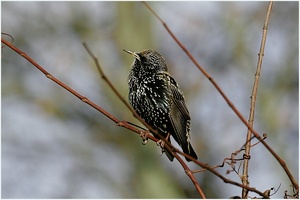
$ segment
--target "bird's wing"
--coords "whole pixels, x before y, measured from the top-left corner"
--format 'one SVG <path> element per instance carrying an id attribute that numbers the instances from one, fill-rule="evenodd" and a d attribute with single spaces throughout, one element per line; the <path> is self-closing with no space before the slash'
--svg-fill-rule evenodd
<path id="1" fill-rule="evenodd" d="M 190 120 L 190 117 L 189 112 L 185 104 L 185 102 L 183 94 L 180 90 L 177 83 L 176 82 L 171 76 L 170 79 L 170 86 L 172 94 L 173 101 L 177 108 L 183 116 L 185 120 Z"/>
<path id="2" fill-rule="evenodd" d="M 172 101 L 170 113 L 170 120 L 174 130 L 179 143 L 182 148 L 188 147 L 190 144 L 190 117 L 189 112 L 185 104 L 184 97 L 181 91 L 180 91 L 176 82 L 171 76 L 170 78 L 170 85 L 172 96 L 171 94 Z M 177 139 L 173 136 L 175 140 Z"/>

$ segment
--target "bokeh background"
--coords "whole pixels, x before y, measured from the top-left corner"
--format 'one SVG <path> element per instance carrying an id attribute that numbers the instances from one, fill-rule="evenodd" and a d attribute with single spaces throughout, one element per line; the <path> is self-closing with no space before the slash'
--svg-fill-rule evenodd
<path id="1" fill-rule="evenodd" d="M 2 44 L 1 104 L 2 162 L 1 170 L 2 198 L 198 198 L 199 196 L 190 180 L 177 162 L 170 163 L 166 156 L 160 156 L 160 150 L 152 141 L 144 146 L 139 136 L 120 127 L 49 80 L 23 58 Z M 94 64 L 80 42 L 85 41 L 99 59 L 103 69 L 111 81 L 126 99 L 128 91 L 127 78 L 133 58 L 121 50 L 125 49 L 140 51 L 147 48 L 154 49 L 161 53 L 168 62 L 170 72 L 175 78 L 184 92 L 192 120 L 192 143 L 201 161 L 214 165 L 222 163 L 223 159 L 241 147 L 244 142 L 247 129 L 236 116 L 211 84 L 192 63 L 178 46 L 159 22 L 141 2 L 2 2 L 1 11 L 2 32 L 8 33 L 14 37 L 14 45 L 24 51 L 47 70 L 81 94 L 87 97 L 118 118 L 138 123 L 122 103 L 99 76 Z M 255 73 L 263 26 L 268 2 L 149 2 L 150 6 L 157 12 L 179 39 L 213 77 L 244 116 L 248 118 L 251 92 Z M 285 161 L 295 178 L 299 180 L 298 76 L 299 50 L 299 2 L 275 2 L 272 10 L 258 93 L 254 127 L 259 132 L 268 134 L 267 142 Z M 280 165 L 261 144 L 252 148 L 249 173 L 250 186 L 262 191 L 282 185 L 273 198 L 282 198 L 285 190 L 291 191 L 290 182 Z M 208 172 L 195 175 L 208 198 L 228 198 L 235 195 L 241 195 L 241 188 L 227 184 Z M 228 178 L 238 182 L 238 176 L 234 173 L 224 174 L 231 167 L 225 166 L 217 170 Z M 198 169 L 193 163 L 188 164 L 193 169 Z M 1 36 L 10 41 L 7 36 Z"/>

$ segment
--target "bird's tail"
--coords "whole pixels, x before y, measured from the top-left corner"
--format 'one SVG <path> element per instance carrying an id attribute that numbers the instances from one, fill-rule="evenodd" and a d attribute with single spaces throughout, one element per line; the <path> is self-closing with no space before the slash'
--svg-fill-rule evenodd
<path id="1" fill-rule="evenodd" d="M 174 159 L 173 153 L 172 155 L 172 152 L 168 151 L 170 150 L 165 149 L 165 152 L 168 158 L 172 163 Z"/>
<path id="2" fill-rule="evenodd" d="M 189 155 L 197 160 L 198 158 L 198 157 L 190 143 L 187 144 L 189 145 L 184 145 L 183 147 L 183 151 L 184 153 Z M 187 158 L 186 159 L 189 163 L 191 160 Z"/>
<path id="3" fill-rule="evenodd" d="M 198 158 L 198 157 L 190 143 L 188 141 L 188 144 L 182 146 L 185 148 L 182 148 L 184 153 L 189 155 L 197 160 Z M 163 150 L 167 156 L 170 161 L 173 162 L 174 158 L 174 156 L 171 151 L 167 150 L 169 149 L 164 148 L 164 150 Z M 189 163 L 191 160 L 187 158 L 186 159 Z"/>
<path id="4" fill-rule="evenodd" d="M 197 160 L 198 158 L 198 157 L 191 145 L 190 144 L 189 149 L 187 148 L 183 148 L 183 151 L 184 153 L 189 155 Z M 166 149 L 164 149 L 164 151 L 166 155 L 171 162 L 173 162 L 174 158 L 173 153 Z M 191 160 L 187 158 L 186 159 L 189 163 Z"/>

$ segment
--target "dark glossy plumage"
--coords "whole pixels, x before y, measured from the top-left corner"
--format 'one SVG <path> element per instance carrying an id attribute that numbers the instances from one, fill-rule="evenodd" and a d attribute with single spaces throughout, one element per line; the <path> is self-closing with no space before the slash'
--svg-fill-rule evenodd
<path id="1" fill-rule="evenodd" d="M 159 132 L 162 136 L 167 137 L 169 132 L 175 140 L 181 147 L 184 153 L 188 154 L 196 159 L 198 158 L 190 143 L 190 118 L 189 113 L 185 104 L 184 97 L 176 82 L 169 73 L 165 59 L 158 53 L 152 50 L 146 50 L 139 52 L 135 52 L 123 50 L 135 57 L 135 59 L 128 78 L 129 90 L 129 102 L 137 113 L 139 115 L 150 125 Z M 168 158 L 173 162 L 174 157 L 170 152 L 166 151 Z M 187 161 L 191 161 L 188 158 Z"/>

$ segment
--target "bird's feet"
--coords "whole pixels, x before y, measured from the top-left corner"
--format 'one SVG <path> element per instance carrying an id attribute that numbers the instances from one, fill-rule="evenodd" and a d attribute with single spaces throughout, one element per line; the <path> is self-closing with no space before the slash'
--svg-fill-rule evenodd
<path id="1" fill-rule="evenodd" d="M 142 144 L 145 145 L 146 145 L 148 141 L 148 136 L 147 138 L 148 131 L 141 131 L 140 133 L 140 137 L 141 137 L 143 141 Z"/>
<path id="2" fill-rule="evenodd" d="M 165 142 L 164 141 L 160 139 L 160 140 L 157 141 L 156 144 L 161 147 L 162 151 L 161 156 L 165 151 L 165 147 L 164 149 Z M 170 134 L 171 133 L 168 133 L 166 138 L 164 139 L 169 140 Z"/>
<path id="3" fill-rule="evenodd" d="M 163 150 L 165 142 L 164 141 L 160 139 L 160 141 L 159 139 L 156 143 L 158 147 L 159 145 Z"/>
<path id="4" fill-rule="evenodd" d="M 160 156 L 163 155 L 164 151 L 165 152 L 164 146 L 165 142 L 164 141 L 160 139 L 160 141 L 159 139 L 156 143 L 158 147 L 159 145 L 161 147 L 161 151 L 162 151 L 160 155 Z"/>

